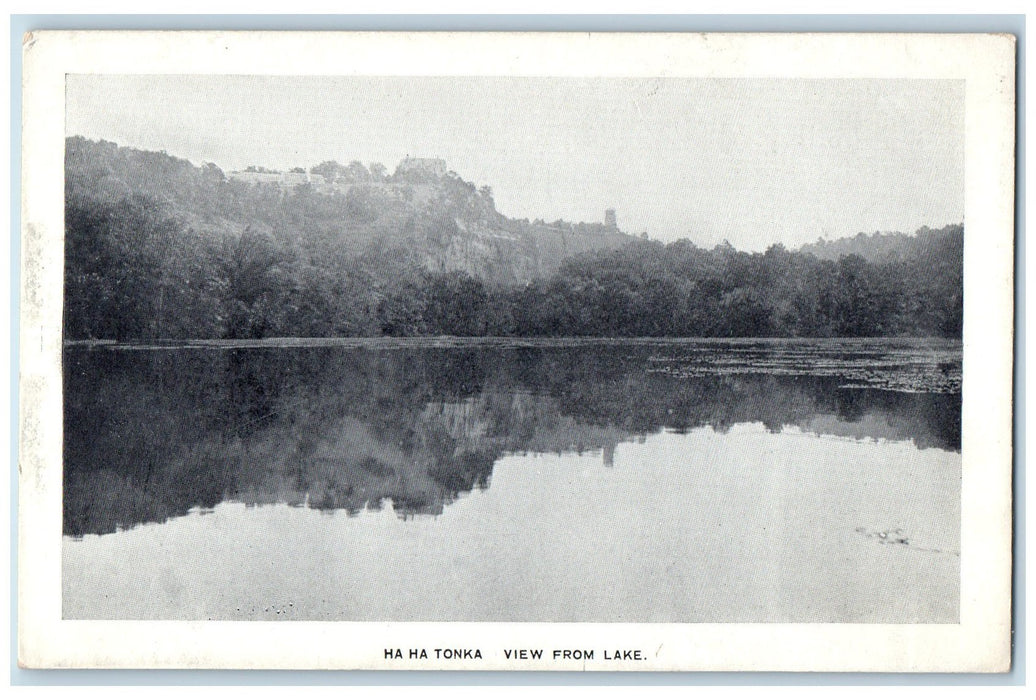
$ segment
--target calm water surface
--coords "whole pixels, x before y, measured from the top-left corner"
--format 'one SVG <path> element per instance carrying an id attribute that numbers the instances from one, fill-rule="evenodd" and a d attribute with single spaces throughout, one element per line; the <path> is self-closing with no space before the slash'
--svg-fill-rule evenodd
<path id="1" fill-rule="evenodd" d="M 298 347 L 66 347 L 63 614 L 68 619 L 187 619 L 791 622 L 956 622 L 959 614 L 961 344 L 947 341 L 432 342 L 359 341 Z"/>

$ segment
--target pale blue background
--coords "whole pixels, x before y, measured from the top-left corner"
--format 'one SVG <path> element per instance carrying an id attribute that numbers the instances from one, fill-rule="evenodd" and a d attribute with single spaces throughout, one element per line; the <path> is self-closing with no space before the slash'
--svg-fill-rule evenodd
<path id="1" fill-rule="evenodd" d="M 11 533 L 11 685 L 517 685 L 770 685 L 781 684 L 826 685 L 1025 685 L 1025 512 L 1025 407 L 1024 242 L 1025 142 L 1025 15 L 653 15 L 552 15 L 474 15 L 350 16 L 314 15 L 12 15 L 11 20 L 11 320 Z M 16 655 L 17 469 L 17 368 L 20 228 L 19 210 L 20 192 L 21 37 L 26 31 L 46 29 L 371 30 L 643 31 L 728 31 L 1003 32 L 1018 36 L 1017 180 L 1016 268 L 1015 525 L 1014 619 L 1015 633 L 1014 665 L 1010 674 L 906 674 L 651 673 L 377 672 L 197 671 L 31 671 L 18 668 Z"/>

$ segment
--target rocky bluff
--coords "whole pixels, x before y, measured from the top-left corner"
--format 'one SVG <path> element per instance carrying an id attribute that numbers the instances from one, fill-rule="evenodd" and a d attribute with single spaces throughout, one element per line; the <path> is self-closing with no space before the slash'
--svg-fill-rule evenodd
<path id="1" fill-rule="evenodd" d="M 291 245 L 307 256 L 355 256 L 371 250 L 390 251 L 433 272 L 463 271 L 490 284 L 515 285 L 551 275 L 565 258 L 588 251 L 619 248 L 633 239 L 618 228 L 613 210 L 602 212 L 605 222 L 579 223 L 508 218 L 496 210 L 491 188 L 465 181 L 440 159 L 405 157 L 391 175 L 383 165 L 326 161 L 308 168 L 298 167 L 283 171 L 253 165 L 243 171 L 225 172 L 213 163 L 198 165 L 162 152 L 144 151 L 76 136 L 66 139 L 66 197 L 112 203 L 129 198 L 146 198 L 197 232 L 218 238 L 254 230 Z"/>

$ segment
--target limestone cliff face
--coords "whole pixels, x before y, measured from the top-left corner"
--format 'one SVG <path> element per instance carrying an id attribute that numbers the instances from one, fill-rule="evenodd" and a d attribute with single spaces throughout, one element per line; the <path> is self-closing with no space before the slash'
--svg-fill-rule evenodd
<path id="1" fill-rule="evenodd" d="M 507 228 L 494 227 L 483 222 L 469 222 L 457 217 L 454 221 L 456 229 L 454 233 L 435 239 L 427 240 L 422 249 L 424 266 L 430 270 L 439 272 L 462 271 L 492 283 L 507 285 L 523 285 L 539 277 L 547 277 L 557 270 L 564 259 L 582 253 L 597 250 L 619 248 L 633 239 L 616 229 L 607 229 L 602 226 L 553 226 L 523 222 L 508 222 Z"/>
<path id="2" fill-rule="evenodd" d="M 523 285 L 538 277 L 550 276 L 565 258 L 583 252 L 620 247 L 633 239 L 618 230 L 614 223 L 572 224 L 561 221 L 550 224 L 511 219 L 496 211 L 491 189 L 485 186 L 478 188 L 451 172 L 438 176 L 426 176 L 414 183 L 392 183 L 388 188 L 404 188 L 402 196 L 408 211 L 408 221 L 402 226 L 392 224 L 392 206 L 382 202 L 373 205 L 379 223 L 390 231 L 394 228 L 402 234 L 409 230 L 417 234 L 406 244 L 416 247 L 425 268 L 438 272 L 462 271 L 491 283 L 509 285 Z"/>

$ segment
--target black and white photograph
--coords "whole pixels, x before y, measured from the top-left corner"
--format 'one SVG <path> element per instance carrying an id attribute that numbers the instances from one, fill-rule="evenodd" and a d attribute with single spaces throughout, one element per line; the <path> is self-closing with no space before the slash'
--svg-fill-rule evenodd
<path id="1" fill-rule="evenodd" d="M 37 514 L 48 522 L 48 624 L 148 635 L 162 621 L 272 637 L 385 623 L 370 648 L 348 631 L 353 656 L 295 663 L 351 668 L 734 669 L 750 661 L 665 655 L 664 635 L 737 634 L 819 634 L 857 629 L 879 670 L 929 670 L 950 663 L 907 634 L 960 635 L 977 622 L 994 642 L 973 661 L 1002 671 L 1010 566 L 1011 191 L 997 192 L 990 171 L 1012 184 L 1013 88 L 988 118 L 975 105 L 974 77 L 945 70 L 787 73 L 785 69 L 657 70 L 608 70 L 642 46 L 686 47 L 686 38 L 639 36 L 624 42 L 543 36 L 542 56 L 607 52 L 602 71 L 466 70 L 436 70 L 405 37 L 329 36 L 318 47 L 200 35 L 183 49 L 231 56 L 206 65 L 142 62 L 61 71 L 62 111 L 47 121 L 45 202 L 62 206 L 23 237 L 48 263 L 23 277 L 46 330 L 21 346 L 55 369 L 28 389 L 44 397 L 23 419 L 23 441 L 39 438 L 51 459 Z M 1014 77 L 1010 38 L 973 37 L 960 44 Z M 220 661 L 175 654 L 135 664 L 194 667 L 252 664 L 239 648 Z M 775 648 L 758 663 L 775 670 L 810 666 Z M 355 71 L 301 62 L 361 54 Z M 83 665 L 122 665 L 117 652 L 85 651 Z M 985 118 L 986 156 L 973 156 L 976 121 Z M 975 173 L 994 191 L 975 206 Z M 707 38 L 691 40 L 687 56 L 711 51 Z M 436 57 L 451 47 L 446 36 L 427 40 Z M 534 37 L 525 35 L 508 41 L 537 54 Z M 732 44 L 752 61 L 754 46 L 743 36 Z M 272 71 L 264 46 L 287 62 Z M 848 49 L 874 51 L 873 36 Z"/>

